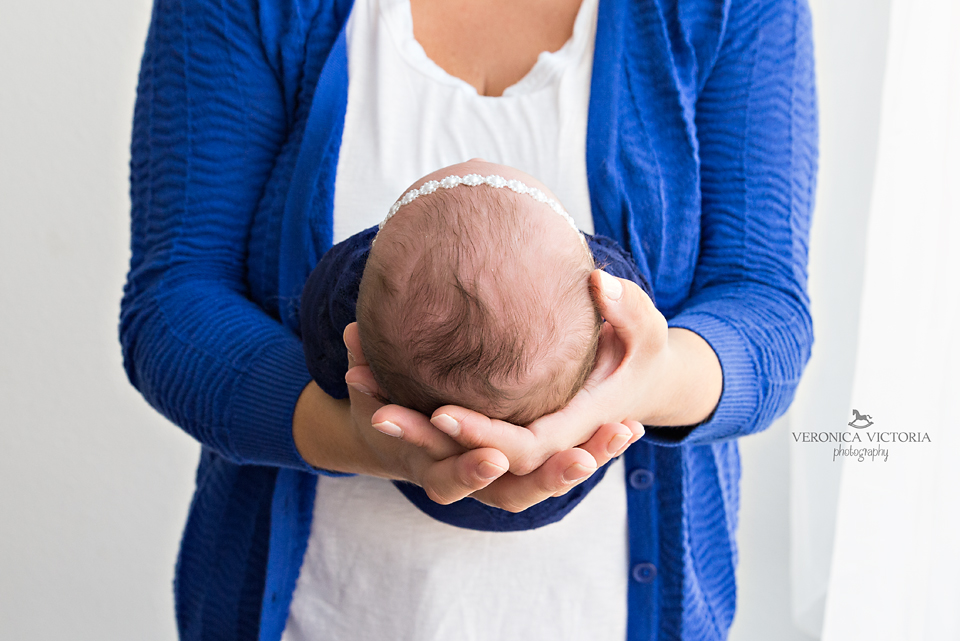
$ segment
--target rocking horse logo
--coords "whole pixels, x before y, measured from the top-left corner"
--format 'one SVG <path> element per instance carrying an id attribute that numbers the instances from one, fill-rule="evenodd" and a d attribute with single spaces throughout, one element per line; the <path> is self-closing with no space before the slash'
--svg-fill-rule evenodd
<path id="1" fill-rule="evenodd" d="M 860 429 L 868 427 L 874 424 L 870 415 L 866 414 L 861 414 L 857 409 L 853 409 L 852 412 L 854 418 L 848 425 L 855 428 Z M 865 423 L 863 424 L 857 424 L 859 423 Z"/>

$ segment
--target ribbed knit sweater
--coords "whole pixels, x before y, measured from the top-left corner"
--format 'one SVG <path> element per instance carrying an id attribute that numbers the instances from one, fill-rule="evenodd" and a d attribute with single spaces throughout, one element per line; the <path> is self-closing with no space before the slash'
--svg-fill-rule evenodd
<path id="1" fill-rule="evenodd" d="M 181 639 L 280 639 L 308 536 L 317 473 L 297 453 L 290 428 L 297 397 L 310 378 L 298 336 L 297 302 L 304 280 L 332 239 L 333 188 L 347 93 L 346 49 L 342 32 L 351 0 L 156 0 L 142 64 L 134 121 L 131 165 L 132 259 L 122 307 L 120 330 L 127 376 L 151 404 L 203 444 L 196 489 L 178 560 L 174 590 Z M 658 306 L 672 325 L 699 333 L 717 353 L 723 370 L 723 394 L 711 419 L 693 428 L 654 428 L 626 453 L 630 534 L 629 639 L 723 639 L 734 616 L 739 463 L 734 438 L 765 428 L 789 405 L 813 340 L 806 286 L 807 243 L 816 169 L 816 115 L 810 18 L 804 0 L 600 0 L 588 123 L 587 166 L 595 229 L 628 250 L 655 291 Z"/>

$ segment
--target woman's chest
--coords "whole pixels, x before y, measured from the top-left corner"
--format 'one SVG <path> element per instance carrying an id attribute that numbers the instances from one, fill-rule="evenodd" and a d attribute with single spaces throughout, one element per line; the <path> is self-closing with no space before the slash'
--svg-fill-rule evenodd
<path id="1" fill-rule="evenodd" d="M 358 0 L 346 29 L 350 84 L 337 169 L 333 211 L 334 243 L 380 222 L 393 202 L 418 178 L 439 168 L 477 157 L 518 168 L 540 179 L 555 192 L 582 230 L 593 231 L 586 171 L 585 146 L 597 0 L 586 0 L 577 21 L 577 32 L 558 54 L 545 55 L 526 76 L 502 97 L 483 96 L 461 79 L 450 75 L 429 59 L 413 35 L 409 3 L 402 0 Z"/>

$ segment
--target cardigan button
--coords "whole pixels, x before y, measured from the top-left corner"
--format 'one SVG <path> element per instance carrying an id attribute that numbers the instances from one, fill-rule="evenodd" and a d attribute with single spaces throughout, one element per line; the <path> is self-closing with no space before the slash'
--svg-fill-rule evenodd
<path id="1" fill-rule="evenodd" d="M 631 487 L 636 490 L 642 490 L 649 489 L 652 485 L 655 477 L 651 471 L 644 469 L 635 469 L 629 473 L 628 481 Z"/>
<path id="2" fill-rule="evenodd" d="M 639 563 L 634 566 L 631 573 L 634 580 L 640 583 L 651 583 L 656 577 L 657 573 L 657 569 L 655 565 L 651 563 Z"/>

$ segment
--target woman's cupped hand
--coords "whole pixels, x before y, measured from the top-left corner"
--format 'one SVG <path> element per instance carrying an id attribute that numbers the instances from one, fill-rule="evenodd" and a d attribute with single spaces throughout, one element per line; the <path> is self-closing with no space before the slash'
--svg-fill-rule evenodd
<path id="1" fill-rule="evenodd" d="M 430 417 L 397 405 L 382 405 L 378 399 L 378 386 L 364 360 L 355 323 L 348 326 L 343 336 L 351 359 L 346 381 L 350 389 L 351 410 L 358 432 L 386 469 L 393 467 L 395 475 L 420 485 L 433 500 L 445 505 L 470 496 L 487 504 L 517 513 L 550 497 L 564 494 L 613 458 L 619 456 L 645 433 L 641 422 L 645 416 L 656 416 L 650 396 L 661 391 L 665 371 L 670 369 L 667 321 L 637 284 L 596 269 L 591 276 L 591 289 L 605 323 L 602 327 L 596 364 L 586 383 L 567 406 L 524 427 L 491 418 L 465 408 L 450 405 L 439 408 Z"/>

